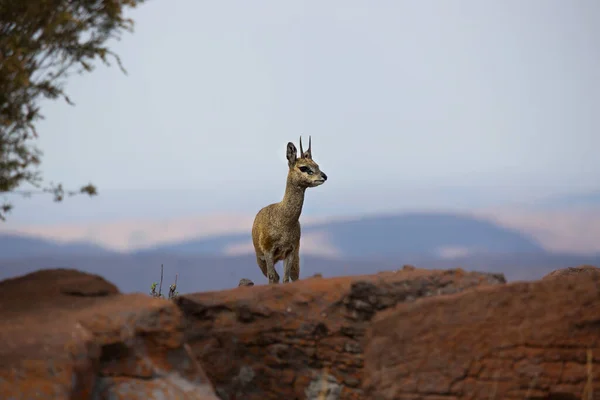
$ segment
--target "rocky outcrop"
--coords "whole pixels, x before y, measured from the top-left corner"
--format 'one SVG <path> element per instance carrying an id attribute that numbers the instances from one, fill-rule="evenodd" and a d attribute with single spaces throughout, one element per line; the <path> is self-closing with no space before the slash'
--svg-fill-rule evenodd
<path id="1" fill-rule="evenodd" d="M 419 298 L 459 292 L 481 286 L 501 284 L 505 282 L 501 275 L 466 272 L 462 270 L 437 271 L 421 270 L 408 267 L 404 270 L 374 275 L 324 279 L 320 278 L 308 278 L 289 284 L 242 287 L 231 290 L 180 296 L 176 301 L 187 321 L 186 340 L 199 362 L 203 365 L 220 398 L 229 400 L 302 399 L 366 399 L 362 390 L 364 334 L 376 314 L 399 303 L 413 302 Z"/>
<path id="2" fill-rule="evenodd" d="M 184 340 L 184 320 L 179 309 L 171 302 L 139 294 L 121 295 L 115 286 L 100 277 L 71 270 L 44 270 L 17 278 L 0 282 L 0 399 L 46 399 L 51 400 L 112 399 L 181 399 L 216 400 L 212 386 Z"/>
<path id="3" fill-rule="evenodd" d="M 254 282 L 252 280 L 245 278 L 241 278 L 238 284 L 238 286 L 254 286 Z"/>
<path id="4" fill-rule="evenodd" d="M 422 300 L 414 303 L 404 303 L 375 317 L 365 339 L 365 398 L 378 400 L 391 399 L 452 400 L 465 399 L 524 399 L 569 400 L 598 398 L 600 392 L 600 274 L 572 273 L 554 273 L 562 278 L 475 289 L 465 293 Z"/>
<path id="5" fill-rule="evenodd" d="M 0 399 L 116 400 L 191 399 L 205 400 L 320 399 L 413 399 L 430 400 L 487 399 L 588 400 L 600 392 L 600 291 L 600 275 L 597 268 L 587 266 L 558 271 L 537 282 L 506 284 L 502 275 L 467 272 L 462 270 L 434 271 L 405 266 L 402 270 L 372 275 L 334 278 L 310 277 L 290 284 L 268 285 L 245 285 L 226 291 L 182 295 L 171 301 L 140 294 L 124 295 L 101 277 L 72 270 L 47 270 L 0 282 Z"/>
<path id="6" fill-rule="evenodd" d="M 583 266 L 565 268 L 556 270 L 551 272 L 541 279 L 549 279 L 568 276 L 576 275 L 580 275 L 580 274 L 589 276 L 592 275 L 600 276 L 600 269 L 594 266 L 588 265 L 581 265 Z"/>

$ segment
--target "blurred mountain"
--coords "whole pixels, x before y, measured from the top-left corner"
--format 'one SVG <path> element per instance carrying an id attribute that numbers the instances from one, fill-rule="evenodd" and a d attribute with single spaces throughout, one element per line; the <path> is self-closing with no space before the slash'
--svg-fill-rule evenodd
<path id="1" fill-rule="evenodd" d="M 9 259 L 34 256 L 71 255 L 79 255 L 92 256 L 106 254 L 111 252 L 98 245 L 85 242 L 74 242 L 64 243 L 22 235 L 8 234 L 4 233 L 0 235 L 0 259 Z"/>
<path id="2" fill-rule="evenodd" d="M 440 229 L 432 229 L 436 235 L 448 229 L 451 237 L 457 229 L 472 234 L 479 229 L 471 223 L 476 217 L 482 233 L 494 231 L 494 227 L 484 226 L 486 222 L 508 230 L 510 236 L 514 233 L 526 242 L 531 240 L 547 251 L 563 253 L 590 254 L 600 253 L 600 242 L 596 239 L 600 234 L 600 204 L 576 207 L 544 207 L 536 203 L 500 205 L 492 208 L 472 208 L 466 214 L 430 212 L 410 213 L 367 216 L 363 214 L 357 218 L 341 215 L 320 216 L 302 215 L 303 237 L 302 249 L 307 254 L 327 256 L 345 256 L 340 247 L 354 249 L 339 243 L 351 241 L 357 244 L 360 235 L 368 236 L 365 248 L 360 248 L 361 252 L 371 249 L 373 235 L 387 236 L 386 229 L 396 234 L 400 231 L 392 225 L 399 224 L 408 227 L 414 224 L 419 225 L 413 234 L 423 231 L 423 224 L 437 225 Z M 250 232 L 254 214 L 229 213 L 166 219 L 155 218 L 138 220 L 128 219 L 73 224 L 37 225 L 0 224 L 0 233 L 16 234 L 54 240 L 64 243 L 76 241 L 94 243 L 114 251 L 148 251 L 159 248 L 194 254 L 243 254 L 251 252 Z M 466 249 L 445 247 L 437 250 L 446 254 L 463 254 Z M 491 246 L 502 246 L 507 237 L 497 230 L 498 243 Z M 335 222 L 344 222 L 336 226 L 343 230 L 350 228 L 354 231 L 332 234 L 336 229 Z M 431 229 L 425 233 L 433 240 L 432 233 Z M 372 230 L 367 226 L 371 223 L 377 226 Z M 471 242 L 479 240 L 476 233 Z M 391 219 L 382 223 L 376 219 Z M 414 243 L 409 240 L 407 246 L 412 247 Z M 366 227 L 359 231 L 360 226 Z"/>
<path id="3" fill-rule="evenodd" d="M 543 252 L 542 247 L 532 238 L 514 229 L 504 228 L 483 219 L 465 215 L 434 213 L 414 213 L 414 214 L 365 217 L 352 221 L 342 221 L 310 227 L 309 231 L 318 230 L 326 232 L 333 243 L 345 257 L 365 257 L 412 256 L 426 255 L 431 256 L 452 256 L 452 252 L 471 253 L 502 253 Z"/>
<path id="4" fill-rule="evenodd" d="M 576 207 L 561 207 L 547 208 L 535 206 L 507 207 L 475 211 L 475 214 L 501 226 L 523 232 L 534 238 L 546 251 L 557 253 L 568 253 L 593 255 L 600 253 L 600 204 L 595 205 Z"/>
<path id="5" fill-rule="evenodd" d="M 412 214 L 368 216 L 352 220 L 327 222 L 315 224 L 303 228 L 303 239 L 318 237 L 322 243 L 312 242 L 312 246 L 327 246 L 331 253 L 347 259 L 382 257 L 431 256 L 450 257 L 472 253 L 527 253 L 544 252 L 543 248 L 531 237 L 514 229 L 502 227 L 485 219 L 471 216 L 446 213 L 410 213 Z M 209 238 L 194 239 L 163 245 L 159 245 L 136 251 L 136 254 L 166 253 L 182 255 L 206 255 L 231 254 L 231 249 L 238 248 L 237 253 L 252 253 L 250 232 L 243 234 L 222 235 Z"/>

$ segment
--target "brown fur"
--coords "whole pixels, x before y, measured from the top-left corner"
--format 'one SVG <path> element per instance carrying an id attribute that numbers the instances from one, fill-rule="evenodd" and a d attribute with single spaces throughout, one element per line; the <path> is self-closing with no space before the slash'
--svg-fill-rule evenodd
<path id="1" fill-rule="evenodd" d="M 288 172 L 285 193 L 282 201 L 264 207 L 256 215 L 252 229 L 252 237 L 258 265 L 270 284 L 279 283 L 280 277 L 275 268 L 275 264 L 279 261 L 284 261 L 284 275 L 283 282 L 296 281 L 299 277 L 299 255 L 301 231 L 299 220 L 303 205 L 306 188 L 319 186 L 326 181 L 327 175 L 321 171 L 317 163 L 312 160 L 310 137 L 308 151 L 303 152 L 301 138 L 300 142 L 300 149 L 301 157 L 297 158 L 297 149 L 291 141 L 287 145 Z M 302 171 L 303 168 L 309 168 L 312 174 Z"/>

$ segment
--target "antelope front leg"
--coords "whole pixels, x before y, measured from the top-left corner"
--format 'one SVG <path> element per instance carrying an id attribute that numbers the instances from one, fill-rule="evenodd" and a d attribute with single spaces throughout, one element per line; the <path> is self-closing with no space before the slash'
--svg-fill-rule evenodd
<path id="1" fill-rule="evenodd" d="M 297 250 L 285 259 L 284 270 L 284 278 L 283 283 L 287 283 L 291 278 L 292 282 L 298 280 L 299 276 L 299 251 Z"/>
<path id="2" fill-rule="evenodd" d="M 266 256 L 265 259 L 266 259 L 267 269 L 267 273 L 269 281 L 269 284 L 278 284 L 280 280 L 280 277 L 276 270 L 275 270 L 273 258 L 272 256 Z"/>
<path id="3" fill-rule="evenodd" d="M 283 283 L 289 283 L 290 278 L 290 274 L 292 263 L 293 263 L 294 253 L 292 252 L 284 261 L 284 272 Z"/>

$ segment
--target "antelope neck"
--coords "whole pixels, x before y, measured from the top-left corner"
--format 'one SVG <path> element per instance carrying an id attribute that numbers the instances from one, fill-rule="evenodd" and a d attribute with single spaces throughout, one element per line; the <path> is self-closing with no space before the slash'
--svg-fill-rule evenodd
<path id="1" fill-rule="evenodd" d="M 289 176 L 286 185 L 285 193 L 283 199 L 280 203 L 282 209 L 282 213 L 285 220 L 292 223 L 298 220 L 302 211 L 305 193 L 306 188 L 299 187 L 295 185 L 291 182 Z"/>

